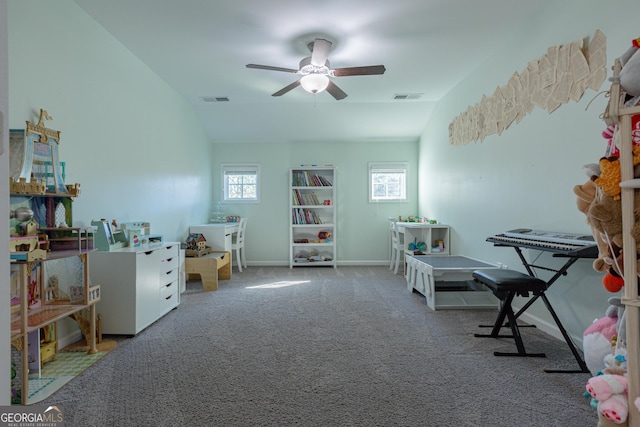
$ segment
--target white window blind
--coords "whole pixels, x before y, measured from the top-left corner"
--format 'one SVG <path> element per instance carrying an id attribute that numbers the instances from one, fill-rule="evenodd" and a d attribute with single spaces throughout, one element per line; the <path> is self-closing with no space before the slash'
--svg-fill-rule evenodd
<path id="1" fill-rule="evenodd" d="M 223 199 L 226 202 L 241 201 L 259 202 L 259 193 L 260 169 L 258 164 L 223 164 L 221 168 L 222 172 L 223 194 Z"/>
<path id="2" fill-rule="evenodd" d="M 408 162 L 369 162 L 369 202 L 388 202 L 407 201 L 407 184 Z"/>

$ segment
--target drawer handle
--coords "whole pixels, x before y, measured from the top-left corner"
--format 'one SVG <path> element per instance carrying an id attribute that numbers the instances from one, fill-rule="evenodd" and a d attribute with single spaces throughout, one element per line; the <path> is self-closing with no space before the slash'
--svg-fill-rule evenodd
<path id="1" fill-rule="evenodd" d="M 170 295 L 164 299 L 167 300 L 167 301 L 171 299 L 173 296 L 174 295 Z"/>
<path id="2" fill-rule="evenodd" d="M 149 251 L 145 252 L 145 255 L 149 255 L 153 253 L 155 251 Z"/>
<path id="3" fill-rule="evenodd" d="M 174 259 L 172 258 L 174 257 L 163 260 L 163 262 L 170 262 Z"/>
<path id="4" fill-rule="evenodd" d="M 164 274 L 168 275 L 172 274 L 174 270 L 171 270 L 167 272 Z"/>

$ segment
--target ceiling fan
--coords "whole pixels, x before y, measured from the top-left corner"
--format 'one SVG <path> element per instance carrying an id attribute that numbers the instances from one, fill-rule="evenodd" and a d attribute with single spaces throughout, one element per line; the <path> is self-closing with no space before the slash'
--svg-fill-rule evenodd
<path id="1" fill-rule="evenodd" d="M 331 69 L 328 57 L 332 44 L 329 40 L 318 38 L 308 45 L 311 52 L 311 56 L 303 58 L 299 64 L 299 69 L 295 69 L 253 64 L 247 64 L 246 67 L 250 68 L 286 72 L 303 75 L 301 78 L 272 94 L 272 96 L 280 96 L 301 85 L 307 91 L 314 94 L 326 90 L 337 100 L 343 99 L 348 96 L 344 91 L 331 81 L 329 77 L 355 76 L 362 75 L 379 75 L 384 74 L 385 69 L 384 65 L 353 67 Z"/>

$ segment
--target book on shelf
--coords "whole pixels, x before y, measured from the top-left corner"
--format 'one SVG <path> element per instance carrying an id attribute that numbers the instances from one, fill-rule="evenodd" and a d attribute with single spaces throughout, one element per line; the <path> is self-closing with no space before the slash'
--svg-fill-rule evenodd
<path id="1" fill-rule="evenodd" d="M 292 199 L 293 205 L 321 205 L 315 193 L 304 193 L 297 189 L 293 189 L 292 193 L 293 198 Z"/>
<path id="2" fill-rule="evenodd" d="M 292 221 L 293 219 L 293 224 L 323 224 L 321 219 L 314 210 L 297 208 L 293 212 Z"/>
<path id="3" fill-rule="evenodd" d="M 297 187 L 318 186 L 332 186 L 331 182 L 327 178 L 309 171 L 292 171 L 292 185 Z"/>

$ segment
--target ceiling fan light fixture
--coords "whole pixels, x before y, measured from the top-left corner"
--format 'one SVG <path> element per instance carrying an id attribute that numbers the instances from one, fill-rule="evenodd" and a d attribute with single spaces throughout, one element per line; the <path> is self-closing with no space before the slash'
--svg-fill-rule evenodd
<path id="1" fill-rule="evenodd" d="M 304 90 L 308 91 L 307 92 L 315 94 L 323 91 L 327 88 L 329 83 L 329 79 L 326 74 L 306 74 L 300 79 L 300 83 Z"/>

